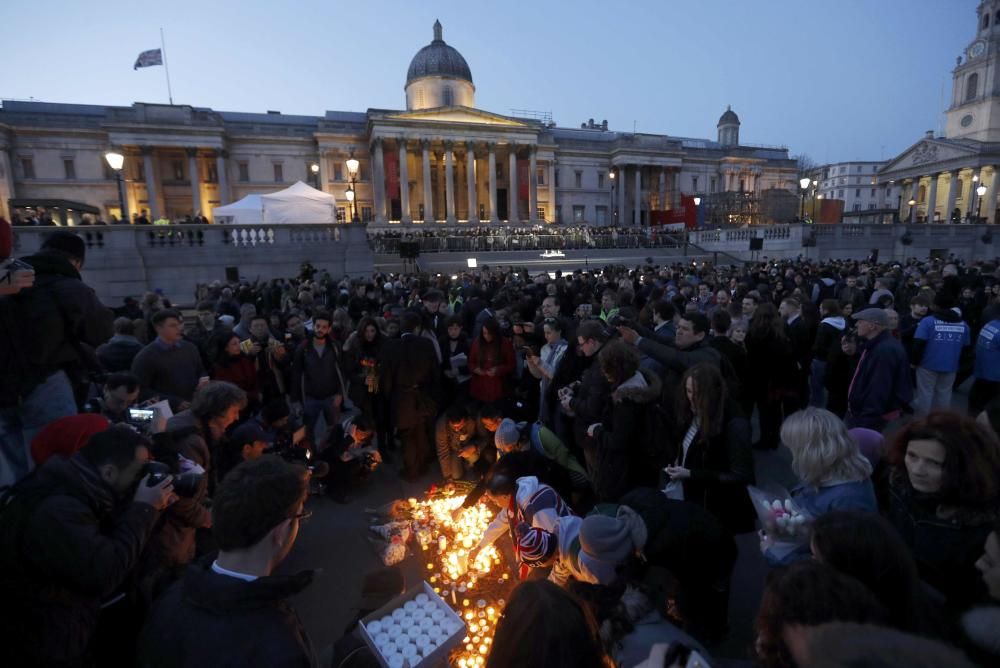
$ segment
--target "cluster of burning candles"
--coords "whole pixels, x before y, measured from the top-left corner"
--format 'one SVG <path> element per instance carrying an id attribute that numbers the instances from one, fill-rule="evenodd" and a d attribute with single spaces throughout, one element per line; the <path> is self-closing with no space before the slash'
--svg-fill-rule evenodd
<path id="1" fill-rule="evenodd" d="M 414 498 L 408 500 L 422 557 L 426 565 L 427 581 L 434 589 L 465 621 L 468 633 L 450 657 L 452 665 L 461 668 L 477 668 L 484 665 L 505 601 L 503 597 L 514 584 L 498 550 L 492 544 L 480 550 L 470 564 L 469 558 L 495 514 L 483 503 L 470 507 L 453 519 L 452 513 L 462 505 L 464 495 L 445 492 L 438 497 L 421 500 Z"/>

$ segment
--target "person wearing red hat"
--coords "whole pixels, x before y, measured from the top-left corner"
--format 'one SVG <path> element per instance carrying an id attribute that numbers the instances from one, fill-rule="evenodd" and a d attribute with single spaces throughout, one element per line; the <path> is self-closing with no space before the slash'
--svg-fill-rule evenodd
<path id="1" fill-rule="evenodd" d="M 105 416 L 94 414 L 79 414 L 58 419 L 47 426 L 35 437 L 31 444 L 31 453 L 35 466 L 41 466 L 49 459 L 56 455 L 70 457 L 83 447 L 91 436 L 107 429 L 111 424 Z"/>

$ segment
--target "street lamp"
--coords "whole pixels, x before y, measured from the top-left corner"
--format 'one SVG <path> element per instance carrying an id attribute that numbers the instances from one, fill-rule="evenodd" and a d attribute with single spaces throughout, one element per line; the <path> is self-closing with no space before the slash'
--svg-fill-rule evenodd
<path id="1" fill-rule="evenodd" d="M 360 163 L 354 156 L 353 148 L 346 162 L 349 179 L 349 187 L 345 194 L 352 207 L 352 216 L 351 220 L 355 223 L 359 222 L 357 211 L 356 198 L 356 184 Z"/>
<path id="2" fill-rule="evenodd" d="M 614 170 L 609 170 L 609 176 L 611 187 L 611 196 L 610 209 L 612 212 L 612 226 L 617 226 L 617 210 L 615 206 L 615 194 L 616 178 Z"/>
<path id="3" fill-rule="evenodd" d="M 123 154 L 113 151 L 107 151 L 104 156 L 106 161 L 111 169 L 115 171 L 116 176 L 119 200 L 119 213 L 122 219 L 126 224 L 130 222 L 124 195 L 123 182 L 121 173 L 123 168 L 125 159 Z"/>
<path id="4" fill-rule="evenodd" d="M 915 198 L 911 197 L 908 201 L 908 204 L 910 208 L 908 216 L 909 222 L 914 223 L 915 207 L 916 203 L 917 203 Z"/>
<path id="5" fill-rule="evenodd" d="M 802 177 L 799 181 L 801 191 L 800 202 L 801 200 L 800 209 L 800 221 L 804 220 L 804 200 L 806 191 L 812 181 L 807 175 L 806 177 Z"/>
<path id="6" fill-rule="evenodd" d="M 318 189 L 320 189 L 320 179 L 319 175 L 320 167 L 318 163 L 312 163 L 310 166 L 310 170 L 313 176 L 316 185 L 314 186 Z"/>
<path id="7" fill-rule="evenodd" d="M 977 223 L 979 222 L 981 215 L 981 208 L 982 200 L 987 190 L 987 186 L 980 184 L 976 189 L 976 193 L 978 197 L 977 204 Z"/>

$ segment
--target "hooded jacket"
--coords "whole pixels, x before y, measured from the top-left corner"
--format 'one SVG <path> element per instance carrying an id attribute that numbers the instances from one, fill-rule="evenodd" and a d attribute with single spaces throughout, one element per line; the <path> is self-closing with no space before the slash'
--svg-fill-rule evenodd
<path id="1" fill-rule="evenodd" d="M 5 562 L 0 577 L 0 593 L 10 613 L 0 625 L 0 641 L 4 649 L 4 664 L 11 666 L 38 665 L 75 665 L 82 662 L 96 628 L 101 603 L 114 595 L 136 564 L 159 513 L 149 504 L 131 503 L 123 507 L 116 503 L 115 492 L 79 453 L 72 458 L 54 457 L 17 488 L 30 507 L 18 522 L 6 514 L 0 526 L 0 545 Z M 37 493 L 42 497 L 31 504 Z"/>
<path id="2" fill-rule="evenodd" d="M 662 389 L 659 377 L 647 369 L 641 369 L 611 392 L 610 407 L 595 434 L 597 444 L 596 465 L 591 473 L 598 499 L 602 501 L 615 501 L 630 489 L 657 484 L 658 470 L 664 460 L 655 454 L 664 449 L 663 434 L 654 429 L 653 425 Z"/>
<path id="3" fill-rule="evenodd" d="M 272 666 L 277 667 L 308 667 L 317 665 L 311 644 L 301 620 L 286 599 L 302 592 L 313 581 L 314 573 L 309 571 L 286 577 L 270 576 L 246 581 L 213 571 L 210 558 L 188 567 L 182 580 L 172 585 L 154 606 L 139 641 L 139 666 L 151 668 Z"/>
<path id="4" fill-rule="evenodd" d="M 812 351 L 813 359 L 826 363 L 840 348 L 840 340 L 846 330 L 846 320 L 841 316 L 825 317 L 819 325 Z"/>

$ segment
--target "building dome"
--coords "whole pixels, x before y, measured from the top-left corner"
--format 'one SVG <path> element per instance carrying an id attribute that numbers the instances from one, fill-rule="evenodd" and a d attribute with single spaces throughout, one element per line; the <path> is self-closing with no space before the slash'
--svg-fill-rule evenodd
<path id="1" fill-rule="evenodd" d="M 406 85 L 408 85 L 418 79 L 428 77 L 448 77 L 473 83 L 470 69 L 464 57 L 454 48 L 445 43 L 442 37 L 442 26 L 438 20 L 434 25 L 434 38 L 432 42 L 420 50 L 413 58 L 408 68 Z"/>
<path id="2" fill-rule="evenodd" d="M 462 55 L 454 48 L 445 43 L 442 36 L 442 27 L 439 21 L 434 21 L 434 40 L 418 52 L 411 61 L 408 71 L 405 87 L 407 110 L 416 110 L 458 106 L 474 108 L 474 97 L 475 87 L 473 83 L 470 68 Z"/>
<path id="3" fill-rule="evenodd" d="M 716 127 L 720 127 L 724 125 L 732 125 L 730 124 L 740 125 L 740 120 L 736 113 L 732 111 L 731 106 L 727 104 L 727 109 L 720 118 Z"/>

